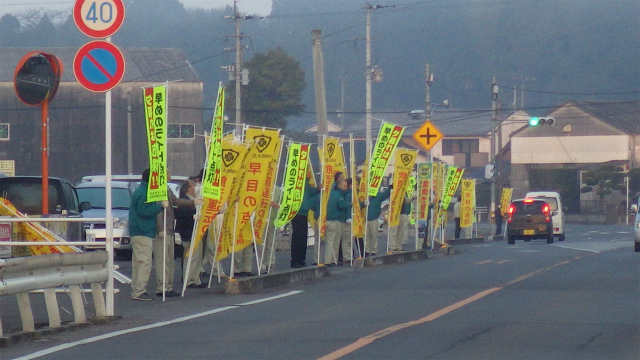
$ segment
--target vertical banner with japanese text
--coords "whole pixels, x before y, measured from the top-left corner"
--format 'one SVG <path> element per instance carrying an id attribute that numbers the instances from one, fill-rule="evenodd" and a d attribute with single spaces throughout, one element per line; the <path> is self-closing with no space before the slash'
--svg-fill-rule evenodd
<path id="1" fill-rule="evenodd" d="M 196 228 L 192 236 L 192 244 L 191 248 L 195 249 L 203 237 L 205 233 L 215 218 L 220 212 L 220 210 L 229 197 L 231 190 L 231 186 L 238 175 L 242 163 L 248 150 L 248 145 L 228 139 L 224 139 L 222 145 L 221 191 L 220 199 L 218 200 L 204 196 L 197 223 Z"/>
<path id="2" fill-rule="evenodd" d="M 391 157 L 399 142 L 404 131 L 403 127 L 387 122 L 383 122 L 380 129 L 373 153 L 369 171 L 369 187 L 368 191 L 370 196 L 376 196 L 378 192 L 385 172 Z"/>
<path id="3" fill-rule="evenodd" d="M 320 236 L 324 237 L 326 229 L 326 209 L 330 193 L 334 183 L 334 173 L 341 172 L 346 175 L 346 168 L 344 160 L 343 150 L 338 138 L 325 137 L 323 147 L 319 152 L 321 152 L 320 157 L 322 164 L 322 181 L 323 189 L 320 208 L 321 212 L 319 217 L 320 227 Z"/>
<path id="4" fill-rule="evenodd" d="M 418 221 L 423 221 L 427 220 L 428 215 L 428 211 L 430 200 L 430 195 L 432 180 L 432 163 L 423 163 L 418 165 L 418 201 L 419 207 L 417 213 Z"/>
<path id="5" fill-rule="evenodd" d="M 473 224 L 475 207 L 475 180 L 471 179 L 462 179 L 461 196 L 460 223 L 460 227 L 463 228 L 469 227 Z"/>
<path id="6" fill-rule="evenodd" d="M 444 218 L 452 199 L 456 192 L 461 180 L 464 169 L 453 166 L 449 166 L 446 179 L 441 201 L 441 206 L 438 211 L 438 214 L 436 226 L 438 226 L 443 223 Z"/>
<path id="7" fill-rule="evenodd" d="M 145 111 L 145 125 L 148 143 L 149 163 L 150 172 L 149 177 L 147 197 L 147 202 L 160 201 L 168 199 L 167 172 L 167 144 L 166 140 L 167 132 L 167 85 L 159 86 L 144 88 L 143 91 Z"/>
<path id="8" fill-rule="evenodd" d="M 231 183 L 223 183 L 223 188 L 229 187 L 229 193 L 227 201 L 228 206 L 224 214 L 219 243 L 216 255 L 216 260 L 219 261 L 225 258 L 231 253 L 233 246 L 233 242 L 237 229 L 235 226 L 238 213 L 238 204 L 241 187 L 244 185 L 250 162 L 255 157 L 258 152 L 256 143 L 245 143 L 246 149 L 245 154 L 241 159 L 238 172 Z M 223 152 L 223 161 L 226 155 Z"/>
<path id="9" fill-rule="evenodd" d="M 256 215 L 253 224 L 254 234 L 255 240 L 258 244 L 262 244 L 263 236 L 271 211 L 277 211 L 271 209 L 271 204 L 274 197 L 275 185 L 278 174 L 277 172 L 280 161 L 282 150 L 283 137 L 281 136 L 277 150 L 270 162 L 265 181 L 265 185 L 262 191 L 262 196 L 256 210 Z"/>
<path id="10" fill-rule="evenodd" d="M 402 149 L 398 148 L 395 153 L 394 162 L 393 184 L 393 188 L 391 192 L 389 218 L 389 226 L 391 227 L 399 225 L 399 220 L 401 211 L 404 204 L 404 200 L 407 193 L 407 187 L 409 183 L 409 178 L 413 169 L 417 155 L 417 150 Z"/>
<path id="11" fill-rule="evenodd" d="M 240 185 L 238 200 L 237 218 L 235 220 L 235 252 L 239 251 L 250 245 L 253 241 L 253 233 L 251 227 L 251 219 L 259 205 L 259 201 L 268 182 L 268 176 L 272 161 L 280 155 L 281 138 L 278 130 L 253 127 L 247 127 L 245 131 L 245 142 L 250 143 L 254 142 L 257 152 L 252 153 L 250 157 L 243 181 Z M 272 175 L 276 175 L 274 171 Z"/>
<path id="12" fill-rule="evenodd" d="M 350 142 L 350 176 L 352 179 L 352 186 L 351 190 L 352 194 L 352 227 L 353 235 L 357 238 L 363 238 L 365 230 L 365 217 L 364 210 L 359 204 L 365 200 L 359 201 L 356 171 L 355 146 L 352 135 L 351 137 Z"/>
<path id="13" fill-rule="evenodd" d="M 297 143 L 292 143 L 289 147 L 282 194 L 278 214 L 275 223 L 275 227 L 281 227 L 290 222 L 296 215 L 301 205 L 303 200 L 309 160 L 309 145 Z"/>
<path id="14" fill-rule="evenodd" d="M 507 216 L 509 206 L 511 202 L 512 195 L 513 189 L 511 188 L 503 188 L 501 196 L 500 205 L 501 203 L 501 212 L 504 218 Z M 493 213 L 490 217 L 490 218 L 493 217 Z"/>
<path id="15" fill-rule="evenodd" d="M 225 93 L 224 88 L 220 82 L 218 93 L 212 124 L 211 133 L 209 141 L 207 161 L 204 174 L 202 181 L 202 196 L 220 201 L 221 193 L 221 187 L 222 149 L 223 124 Z"/>

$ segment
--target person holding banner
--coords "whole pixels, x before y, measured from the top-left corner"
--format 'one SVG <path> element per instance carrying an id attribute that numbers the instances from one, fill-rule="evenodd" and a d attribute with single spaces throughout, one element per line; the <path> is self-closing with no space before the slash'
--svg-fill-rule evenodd
<path id="1" fill-rule="evenodd" d="M 366 214 L 367 212 L 367 219 L 365 239 L 365 256 L 372 256 L 376 255 L 378 247 L 378 228 L 379 224 L 378 219 L 380 218 L 382 211 L 382 203 L 390 198 L 391 192 L 394 186 L 390 185 L 385 191 L 379 191 L 376 196 L 370 196 Z"/>
<path id="2" fill-rule="evenodd" d="M 497 236 L 501 236 L 502 234 L 502 225 L 503 221 L 502 210 L 500 203 L 496 207 L 494 215 L 495 217 L 496 230 L 495 235 Z"/>
<path id="3" fill-rule="evenodd" d="M 266 274 L 274 270 L 275 266 L 275 221 L 277 217 L 278 209 L 280 206 L 280 202 L 282 195 L 282 188 L 275 186 L 272 199 L 269 205 L 271 209 L 270 210 L 269 216 L 266 227 L 266 234 L 263 240 L 263 257 L 261 261 L 260 274 Z"/>
<path id="4" fill-rule="evenodd" d="M 291 221 L 292 232 L 291 243 L 291 260 L 290 264 L 292 268 L 301 268 L 306 266 L 306 258 L 308 234 L 308 217 L 309 211 L 315 209 L 315 202 L 320 199 L 316 196 L 319 194 L 322 187 L 315 187 L 310 184 L 308 178 L 306 178 L 302 204 L 296 215 Z"/>
<path id="5" fill-rule="evenodd" d="M 174 206 L 179 207 L 188 207 L 192 208 L 202 203 L 202 198 L 197 198 L 193 200 L 177 198 L 169 188 L 168 191 L 168 206 L 165 207 L 165 211 L 158 213 L 156 217 L 156 227 L 158 231 L 153 242 L 153 253 L 156 281 L 156 296 L 160 297 L 163 296 L 163 287 L 165 290 L 165 297 L 172 297 L 181 295 L 173 290 L 173 286 L 175 270 L 174 245 L 175 228 L 174 227 L 175 221 Z M 163 285 L 163 258 L 165 262 L 164 267 L 164 288 Z M 167 172 L 169 181 L 171 178 L 171 173 Z"/>
<path id="6" fill-rule="evenodd" d="M 389 237 L 390 241 L 389 247 L 389 251 L 394 252 L 399 252 L 403 250 L 403 244 L 407 237 L 408 233 L 409 219 L 411 212 L 411 207 L 412 199 L 405 194 L 402 208 L 400 213 L 399 222 L 398 226 L 392 227 L 390 231 Z"/>
<path id="7" fill-rule="evenodd" d="M 148 168 L 143 171 L 141 178 L 141 183 L 132 194 L 129 215 L 129 229 L 133 251 L 132 252 L 132 270 L 131 297 L 133 300 L 146 301 L 154 300 L 146 293 L 146 287 L 150 276 L 152 264 L 152 254 L 153 242 L 156 235 L 156 217 L 162 210 L 162 206 L 157 202 L 147 202 L 147 193 L 150 170 Z M 162 205 L 168 205 L 168 203 Z"/>
<path id="8" fill-rule="evenodd" d="M 325 265 L 330 266 L 337 264 L 341 241 L 342 239 L 343 254 L 346 254 L 344 261 L 351 261 L 350 252 L 350 225 L 346 222 L 350 218 L 351 204 L 348 189 L 348 184 L 346 180 L 338 180 L 336 186 L 332 189 L 327 206 L 326 240 L 325 253 Z"/>
<path id="9" fill-rule="evenodd" d="M 454 233 L 455 239 L 459 239 L 460 238 L 461 228 L 460 223 L 461 205 L 460 201 L 456 198 L 451 199 L 454 203 L 453 211 L 454 215 L 455 228 Z"/>

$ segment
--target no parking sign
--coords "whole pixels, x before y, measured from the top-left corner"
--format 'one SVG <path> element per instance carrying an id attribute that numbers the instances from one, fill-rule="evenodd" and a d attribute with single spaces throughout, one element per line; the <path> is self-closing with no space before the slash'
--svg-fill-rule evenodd
<path id="1" fill-rule="evenodd" d="M 74 59 L 73 67 L 76 78 L 81 85 L 90 91 L 99 92 L 107 91 L 113 88 L 122 80 L 125 70 L 125 62 L 124 57 L 118 48 L 109 42 L 103 41 L 93 41 L 82 46 L 78 51 Z"/>

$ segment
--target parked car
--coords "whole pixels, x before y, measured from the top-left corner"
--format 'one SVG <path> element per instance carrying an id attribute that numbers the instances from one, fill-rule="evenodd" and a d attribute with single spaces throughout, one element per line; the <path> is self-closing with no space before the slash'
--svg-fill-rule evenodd
<path id="1" fill-rule="evenodd" d="M 544 200 L 550 205 L 550 209 L 552 217 L 553 229 L 554 234 L 560 242 L 565 240 L 564 221 L 564 215 L 561 198 L 559 193 L 555 192 L 543 191 L 537 191 L 535 192 L 528 192 L 525 197 L 528 198 L 539 198 Z"/>
<path id="2" fill-rule="evenodd" d="M 507 228 L 508 244 L 514 244 L 516 239 L 523 239 L 526 241 L 533 239 L 540 238 L 546 239 L 548 243 L 553 243 L 554 239 L 550 206 L 545 200 L 533 198 L 513 200 L 508 210 Z"/>
<path id="3" fill-rule="evenodd" d="M 129 210 L 132 192 L 139 183 L 122 181 L 111 181 L 112 195 L 112 202 L 111 206 L 113 219 L 113 244 L 116 255 L 127 258 L 131 257 L 132 248 L 130 238 L 128 225 L 129 215 Z M 94 180 L 77 184 L 76 188 L 79 199 L 90 204 L 89 209 L 84 212 L 84 216 L 90 218 L 104 218 L 106 215 L 106 185 L 105 181 Z M 86 237 L 88 245 L 84 248 L 90 249 L 104 248 L 106 239 L 106 222 L 85 222 Z"/>
<path id="4" fill-rule="evenodd" d="M 13 176 L 0 178 L 0 195 L 10 201 L 17 210 L 26 215 L 37 216 L 42 214 L 42 176 Z M 89 204 L 80 202 L 75 188 L 69 180 L 53 177 L 48 177 L 48 217 L 68 217 L 73 218 L 82 217 L 82 211 L 88 208 Z M 78 222 L 71 222 L 67 223 L 43 223 L 44 226 L 68 241 L 83 241 L 85 237 L 83 224 Z"/>
<path id="5" fill-rule="evenodd" d="M 637 212 L 635 216 L 634 229 L 634 240 L 635 252 L 640 252 L 640 212 Z"/>

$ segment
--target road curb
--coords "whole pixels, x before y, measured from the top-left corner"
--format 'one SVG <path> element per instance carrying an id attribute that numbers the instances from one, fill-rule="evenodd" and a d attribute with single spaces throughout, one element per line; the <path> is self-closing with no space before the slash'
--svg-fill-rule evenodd
<path id="1" fill-rule="evenodd" d="M 297 284 L 331 276 L 331 272 L 336 272 L 344 268 L 342 267 L 313 266 L 297 269 L 292 269 L 277 273 L 239 278 L 235 278 L 225 283 L 224 293 L 233 295 L 244 294 L 254 294 L 266 289 L 293 284 Z M 426 251 L 421 250 L 419 251 L 414 251 L 394 253 L 373 256 L 362 259 L 355 259 L 352 268 L 386 265 L 402 263 L 413 261 L 427 260 L 428 256 Z"/>
<path id="2" fill-rule="evenodd" d="M 70 322 L 64 323 L 59 327 L 52 328 L 47 325 L 39 325 L 43 326 L 33 332 L 19 332 L 8 335 L 4 337 L 0 337 L 0 348 L 8 347 L 22 341 L 29 341 L 38 340 L 46 336 L 69 331 L 86 328 L 93 325 L 102 325 L 114 322 L 122 319 L 122 316 L 110 316 L 99 318 L 95 317 L 88 319 L 87 322 L 81 323 Z"/>

